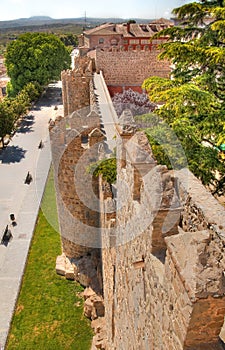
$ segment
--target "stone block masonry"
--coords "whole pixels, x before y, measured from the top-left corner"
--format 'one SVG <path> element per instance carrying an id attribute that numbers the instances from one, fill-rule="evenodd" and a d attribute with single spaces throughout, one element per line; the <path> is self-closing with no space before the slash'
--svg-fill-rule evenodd
<path id="1" fill-rule="evenodd" d="M 96 61 L 96 70 L 98 71 L 102 70 L 105 78 L 106 84 L 112 88 L 118 86 L 133 86 L 140 87 L 145 79 L 151 76 L 168 77 L 170 72 L 170 66 L 169 62 L 165 60 L 159 61 L 157 57 L 159 55 L 160 51 L 155 48 L 151 51 L 110 51 L 97 49 L 95 57 Z"/>
<path id="2" fill-rule="evenodd" d="M 105 328 L 93 349 L 122 350 L 223 350 L 225 345 L 220 338 L 220 332 L 223 325 L 225 312 L 225 210 L 187 169 L 178 172 L 168 171 L 164 165 L 157 165 L 145 134 L 141 132 L 136 132 L 134 125 L 117 126 L 117 178 L 116 191 L 112 192 L 110 186 L 92 179 L 88 188 L 84 173 L 87 163 L 96 159 L 96 152 L 90 151 L 105 138 L 100 129 L 100 117 L 89 105 L 82 113 L 76 111 L 68 118 L 62 118 L 60 127 L 52 129 L 51 135 L 58 208 L 62 240 L 62 250 L 69 259 L 81 259 L 84 266 L 90 256 L 98 256 L 98 281 L 102 271 Z M 106 51 L 96 51 L 96 70 L 103 70 L 107 84 L 118 85 L 140 86 L 144 79 L 151 75 L 166 76 L 169 72 L 169 64 L 164 62 L 156 62 L 156 52 L 114 51 L 110 52 Z M 82 58 L 80 67 L 75 65 L 74 73 L 64 72 L 64 91 L 65 115 L 76 109 L 95 103 L 94 89 L 91 79 L 90 59 Z M 98 312 L 92 309 L 94 302 L 90 299 L 86 304 L 86 314 L 95 318 Z M 89 207 L 92 202 L 91 193 L 101 200 L 94 207 Z M 92 285 L 88 276 L 80 278 L 85 286 Z M 97 238 L 92 235 L 92 227 L 99 228 Z M 103 247 L 96 255 L 90 247 Z M 74 169 L 76 169 L 79 181 L 74 181 Z M 71 276 L 70 268 L 66 275 Z M 99 319 L 104 317 L 101 311 Z M 97 325 L 97 333 L 101 327 Z"/>
<path id="3" fill-rule="evenodd" d="M 224 345 L 219 336 L 224 321 L 225 309 L 225 281 L 224 277 L 225 263 L 224 251 L 225 241 L 225 210 L 187 169 L 182 172 L 169 172 L 165 167 L 157 165 L 153 160 L 151 150 L 144 134 L 137 133 L 127 138 L 122 135 L 117 147 L 118 160 L 118 167 L 117 204 L 115 228 L 116 236 L 110 248 L 110 237 L 106 237 L 102 255 L 105 316 L 108 344 L 107 349 L 114 350 L 196 350 L 209 349 L 222 350 Z M 140 179 L 135 175 L 136 169 L 140 171 Z"/>
<path id="4" fill-rule="evenodd" d="M 98 180 L 94 178 L 88 173 L 87 168 L 90 163 L 98 160 L 98 143 L 102 141 L 105 137 L 98 128 L 100 122 L 98 114 L 88 109 L 83 109 L 80 113 L 76 112 L 69 118 L 63 118 L 52 128 L 51 133 L 52 153 L 57 200 L 60 228 L 63 250 L 68 257 L 80 257 L 94 249 L 100 247 L 100 234 L 92 234 L 90 227 L 99 228 L 99 215 L 97 195 L 98 195 Z M 89 207 L 87 203 L 93 203 L 94 207 Z"/>
<path id="5" fill-rule="evenodd" d="M 85 107 L 90 105 L 90 84 L 92 77 L 94 66 L 94 61 L 87 57 L 80 57 L 75 59 L 75 66 L 74 70 L 63 71 L 61 75 L 62 83 L 62 94 L 64 109 L 64 116 L 67 116 L 77 110 Z"/>

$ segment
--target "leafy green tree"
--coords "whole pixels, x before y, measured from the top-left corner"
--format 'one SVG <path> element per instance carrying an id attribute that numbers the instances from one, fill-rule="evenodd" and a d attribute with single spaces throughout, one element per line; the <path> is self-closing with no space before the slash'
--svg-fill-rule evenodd
<path id="1" fill-rule="evenodd" d="M 13 111 L 15 120 L 16 120 L 21 116 L 25 115 L 27 111 L 31 106 L 31 102 L 33 101 L 33 98 L 37 98 L 38 94 L 39 95 L 38 91 L 32 83 L 28 83 L 14 98 L 12 97 L 7 97 L 4 99 L 4 103 L 8 105 L 12 110 Z"/>
<path id="2" fill-rule="evenodd" d="M 40 93 L 40 87 L 39 87 L 32 83 L 28 83 L 14 98 L 10 97 L 6 97 L 0 104 L 0 137 L 4 148 L 4 137 L 11 134 L 15 130 L 16 126 L 16 122 L 19 118 L 27 113 L 27 111 L 31 106 L 31 102 L 36 99 Z"/>
<path id="3" fill-rule="evenodd" d="M 113 155 L 113 157 L 101 160 L 97 162 L 90 165 L 87 170 L 88 170 L 88 172 L 92 174 L 96 177 L 97 177 L 102 174 L 102 178 L 110 184 L 112 184 L 116 182 L 117 172 L 117 168 L 116 159 Z"/>
<path id="4" fill-rule="evenodd" d="M 16 120 L 21 116 L 25 115 L 27 111 L 31 106 L 31 101 L 27 92 L 23 90 L 21 90 L 21 92 L 17 94 L 16 98 L 12 99 L 11 105 L 13 109 L 14 113 L 14 116 Z"/>
<path id="5" fill-rule="evenodd" d="M 225 37 L 225 1 L 202 1 L 187 4 L 173 10 L 181 25 L 166 29 L 155 35 L 154 38 L 162 36 L 169 39 L 161 45 L 162 51 L 159 58 L 170 60 L 174 67 L 169 78 L 150 77 L 143 84 L 149 95 L 150 100 L 162 106 L 156 111 L 163 119 L 176 133 L 185 151 L 190 169 L 206 184 L 221 185 L 221 180 L 224 181 L 224 165 L 219 158 L 215 146 L 225 142 L 225 53 L 224 49 Z M 220 174 L 220 181 L 215 177 L 216 171 Z"/>
<path id="6" fill-rule="evenodd" d="M 30 102 L 34 101 L 38 100 L 37 99 L 40 95 L 43 89 L 42 88 L 40 85 L 41 84 L 31 82 L 27 84 L 26 84 L 22 91 L 27 94 L 30 101 Z"/>
<path id="7" fill-rule="evenodd" d="M 65 46 L 70 46 L 74 47 L 78 45 L 78 38 L 76 34 L 69 33 L 67 34 L 61 34 L 59 37 L 61 41 L 62 41 Z"/>
<path id="8" fill-rule="evenodd" d="M 4 139 L 6 135 L 10 135 L 13 130 L 14 130 L 15 124 L 15 116 L 14 111 L 11 105 L 9 105 L 7 101 L 4 100 L 4 101 L 0 103 L 0 137 L 3 147 L 5 146 L 4 141 Z"/>
<path id="9" fill-rule="evenodd" d="M 8 74 L 11 79 L 11 84 L 12 88 L 11 93 L 15 95 L 29 82 L 36 82 L 43 86 L 54 80 L 60 79 L 60 72 L 70 66 L 70 56 L 68 51 L 65 46 L 59 38 L 52 34 L 38 33 L 27 33 L 21 35 L 14 41 L 8 45 L 5 57 L 5 62 Z"/>

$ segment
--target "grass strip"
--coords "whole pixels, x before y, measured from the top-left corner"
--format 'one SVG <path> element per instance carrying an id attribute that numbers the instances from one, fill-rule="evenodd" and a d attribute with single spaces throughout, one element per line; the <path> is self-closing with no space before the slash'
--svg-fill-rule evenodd
<path id="1" fill-rule="evenodd" d="M 6 348 L 6 350 L 67 350 L 86 350 L 90 349 L 92 336 L 92 332 L 89 320 L 83 316 L 83 300 L 80 294 L 83 290 L 81 286 L 74 281 L 70 281 L 56 274 L 55 269 L 55 264 L 56 256 L 61 254 L 61 246 L 59 233 L 55 231 L 46 218 L 42 210 L 40 210 L 33 238 L 23 279 L 20 293 L 13 318 Z M 55 202 L 53 175 L 51 171 L 43 200 L 43 208 L 46 205 L 56 210 Z"/>

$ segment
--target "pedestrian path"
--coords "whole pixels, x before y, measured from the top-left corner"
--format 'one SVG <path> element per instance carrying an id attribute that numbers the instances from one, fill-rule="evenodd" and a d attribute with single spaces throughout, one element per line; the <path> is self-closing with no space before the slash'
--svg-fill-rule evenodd
<path id="1" fill-rule="evenodd" d="M 117 133 L 116 128 L 116 124 L 118 124 L 118 118 L 116 113 L 110 96 L 108 90 L 101 72 L 99 73 L 101 74 L 94 73 L 94 78 L 95 96 L 96 94 L 99 109 L 100 115 L 101 124 L 103 125 L 108 145 L 109 149 L 112 151 L 115 146 L 115 138 Z"/>
<path id="2" fill-rule="evenodd" d="M 0 344 L 4 349 L 21 282 L 34 229 L 51 162 L 51 157 L 50 142 L 48 132 L 48 123 L 53 114 L 53 110 L 57 100 L 60 89 L 59 83 L 51 86 L 46 95 L 29 114 L 21 128 L 14 136 L 12 140 L 5 150 L 1 153 L 0 158 L 0 237 L 1 239 L 7 225 L 11 231 L 13 237 L 8 244 L 0 245 Z M 32 175 L 32 180 L 29 185 L 24 183 L 28 172 Z M 13 226 L 9 216 L 13 213 L 15 217 L 16 226 Z M 43 147 L 39 148 L 40 141 L 42 141 Z"/>

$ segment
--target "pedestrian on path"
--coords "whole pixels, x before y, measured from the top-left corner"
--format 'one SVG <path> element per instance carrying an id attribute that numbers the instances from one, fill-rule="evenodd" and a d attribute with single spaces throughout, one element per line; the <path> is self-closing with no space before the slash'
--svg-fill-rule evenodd
<path id="1" fill-rule="evenodd" d="M 44 147 L 42 140 L 41 140 L 39 144 L 38 148 L 41 149 Z"/>
<path id="2" fill-rule="evenodd" d="M 25 184 L 30 184 L 33 179 L 31 173 L 30 175 L 29 170 L 28 172 L 25 180 Z"/>

